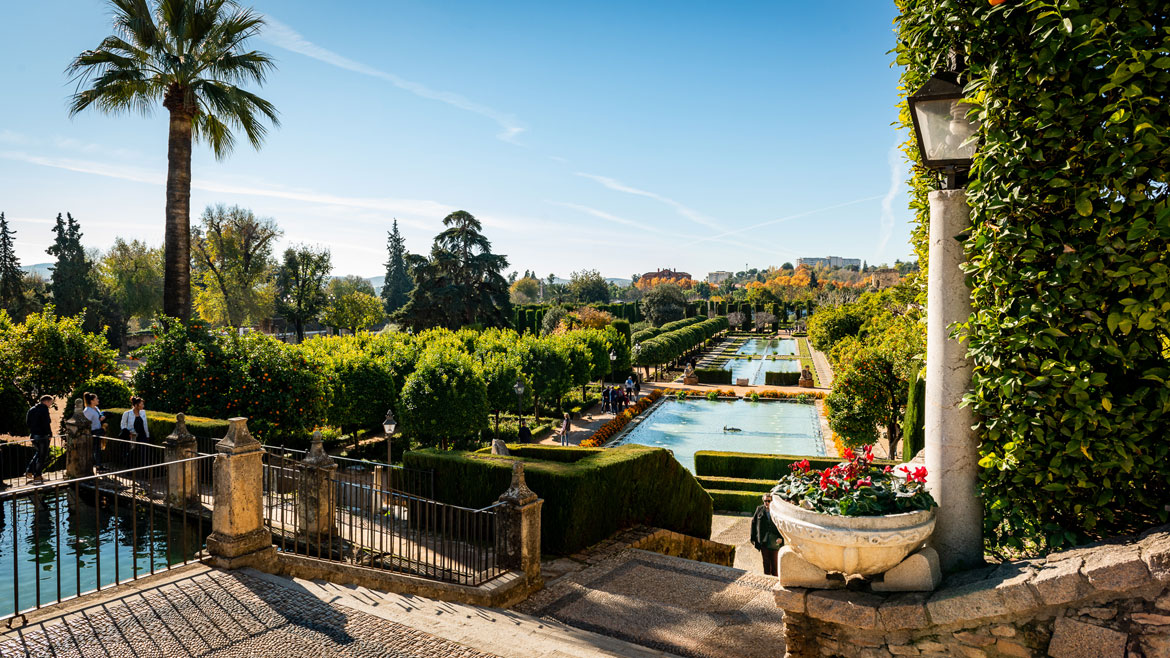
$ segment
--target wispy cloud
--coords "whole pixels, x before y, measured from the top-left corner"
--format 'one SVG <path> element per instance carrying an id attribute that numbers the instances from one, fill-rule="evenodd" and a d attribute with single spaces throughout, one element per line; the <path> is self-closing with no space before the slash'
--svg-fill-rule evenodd
<path id="1" fill-rule="evenodd" d="M 398 88 L 425 99 L 438 101 L 487 118 L 497 123 L 502 131 L 496 136 L 502 140 L 515 143 L 515 138 L 527 128 L 514 116 L 475 102 L 459 94 L 433 89 L 423 84 L 405 79 L 393 73 L 381 70 L 351 59 L 309 41 L 292 28 L 269 15 L 265 17 L 267 28 L 262 34 L 262 38 L 277 46 L 346 70 L 386 81 Z"/>
<path id="2" fill-rule="evenodd" d="M 575 203 L 554 201 L 547 201 L 549 204 L 577 211 L 600 219 L 654 233 L 660 232 L 643 223 L 615 215 L 605 211 Z"/>
<path id="3" fill-rule="evenodd" d="M 835 209 L 872 201 L 883 198 L 882 194 L 844 202 L 791 215 L 724 232 L 718 234 L 697 239 L 683 246 L 688 247 L 708 241 L 718 241 L 722 238 L 747 232 L 763 227 L 781 223 Z"/>
<path id="4" fill-rule="evenodd" d="M 888 151 L 887 157 L 890 173 L 890 185 L 881 202 L 880 229 L 880 236 L 877 250 L 877 254 L 883 254 L 893 232 L 895 222 L 893 204 L 905 173 L 897 142 Z"/>
<path id="5" fill-rule="evenodd" d="M 592 180 L 611 190 L 652 199 L 662 203 L 672 208 L 681 215 L 699 224 L 715 229 L 722 228 L 718 223 L 695 210 L 677 201 L 656 193 L 629 186 L 609 177 L 581 172 L 577 172 L 575 175 Z"/>

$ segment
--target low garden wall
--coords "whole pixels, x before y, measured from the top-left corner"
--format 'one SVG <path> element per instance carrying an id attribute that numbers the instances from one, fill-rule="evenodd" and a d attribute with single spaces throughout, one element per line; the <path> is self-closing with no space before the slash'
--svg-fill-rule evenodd
<path id="1" fill-rule="evenodd" d="M 627 527 L 642 524 L 701 538 L 710 538 L 712 515 L 712 499 L 686 468 L 682 467 L 666 449 L 631 444 L 612 448 L 569 448 L 553 446 L 509 445 L 510 456 L 429 449 L 404 453 L 406 467 L 435 470 L 435 499 L 448 503 L 476 508 L 492 504 L 510 482 L 513 460 L 523 460 L 528 486 L 545 501 L 542 511 L 542 551 L 549 554 L 570 555 Z"/>
<path id="2" fill-rule="evenodd" d="M 846 590 L 835 591 L 775 588 L 776 604 L 785 611 L 785 636 L 789 656 L 888 658 L 895 656 L 962 656 L 972 658 L 1047 656 L 1055 658 L 1150 658 L 1170 656 L 1170 526 L 1163 526 L 1136 537 L 1055 553 L 1041 559 L 1014 561 L 949 576 L 935 593 L 883 594 Z"/>

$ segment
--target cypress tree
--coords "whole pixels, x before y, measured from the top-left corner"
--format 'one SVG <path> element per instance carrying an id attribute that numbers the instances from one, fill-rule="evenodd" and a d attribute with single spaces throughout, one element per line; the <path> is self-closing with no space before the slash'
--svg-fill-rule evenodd
<path id="1" fill-rule="evenodd" d="M 405 243 L 400 233 L 395 218 L 392 230 L 388 235 L 388 260 L 386 264 L 386 271 L 381 294 L 387 313 L 392 313 L 406 304 L 414 287 L 414 283 L 407 269 Z"/>
<path id="2" fill-rule="evenodd" d="M 13 247 L 13 237 L 16 233 L 10 229 L 4 214 L 0 211 L 0 307 L 8 311 L 15 316 L 24 296 L 23 273 Z"/>
<path id="3" fill-rule="evenodd" d="M 92 293 L 90 275 L 91 265 L 86 258 L 81 242 L 80 224 L 67 212 L 65 221 L 59 213 L 53 231 L 56 235 L 53 245 L 47 249 L 47 253 L 57 258 L 53 271 L 50 287 L 57 314 L 61 316 L 72 316 L 82 312 Z"/>

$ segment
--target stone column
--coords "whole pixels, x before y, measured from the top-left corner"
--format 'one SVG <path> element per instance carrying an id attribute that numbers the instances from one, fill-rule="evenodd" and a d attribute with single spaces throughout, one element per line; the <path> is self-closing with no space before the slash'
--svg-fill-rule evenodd
<path id="1" fill-rule="evenodd" d="M 64 424 L 66 436 L 65 444 L 66 454 L 66 474 L 69 479 L 85 477 L 93 475 L 93 440 L 90 420 L 83 414 L 84 404 L 80 398 L 75 403 L 74 414 Z"/>
<path id="2" fill-rule="evenodd" d="M 334 536 L 333 501 L 335 479 L 336 463 L 323 449 L 322 436 L 319 431 L 313 434 L 310 451 L 302 462 L 304 466 L 300 471 L 297 495 L 301 497 L 297 506 L 298 516 L 298 530 L 310 543 L 327 541 Z"/>
<path id="3" fill-rule="evenodd" d="M 522 572 L 529 587 L 538 587 L 542 584 L 541 567 L 541 508 L 544 502 L 525 483 L 523 463 L 516 460 L 513 465 L 512 481 L 510 487 L 497 499 L 505 504 L 499 531 L 504 533 L 503 552 L 499 557 L 502 567 Z"/>
<path id="4" fill-rule="evenodd" d="M 971 388 L 973 365 L 967 354 L 966 339 L 951 337 L 952 325 L 966 321 L 972 313 L 971 292 L 959 267 L 964 258 L 962 242 L 955 237 L 967 232 L 972 224 L 965 189 L 951 189 L 930 192 L 930 231 L 928 284 L 925 416 L 925 462 L 927 470 L 927 487 L 939 505 L 936 527 L 931 542 L 940 555 L 943 571 L 955 571 L 983 563 L 982 502 L 978 488 L 978 437 L 972 429 L 974 417 L 969 407 L 960 407 L 962 398 Z"/>
<path id="5" fill-rule="evenodd" d="M 216 444 L 217 455 L 214 464 L 214 503 L 212 519 L 212 531 L 205 543 L 217 566 L 228 568 L 253 565 L 271 557 L 273 553 L 271 534 L 263 525 L 263 448 L 250 434 L 246 425 L 246 418 L 229 418 L 230 425 L 226 436 Z"/>
<path id="6" fill-rule="evenodd" d="M 184 413 L 177 413 L 175 429 L 164 439 L 165 459 L 168 464 L 168 504 L 179 507 L 185 507 L 197 504 L 200 487 L 197 461 L 190 461 L 180 464 L 174 464 L 175 461 L 193 458 L 197 456 L 196 438 L 186 429 Z"/>

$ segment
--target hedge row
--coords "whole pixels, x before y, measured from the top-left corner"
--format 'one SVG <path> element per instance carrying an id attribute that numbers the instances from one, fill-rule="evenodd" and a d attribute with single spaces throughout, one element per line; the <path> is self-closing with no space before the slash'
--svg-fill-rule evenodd
<path id="1" fill-rule="evenodd" d="M 655 366 L 675 360 L 699 346 L 720 332 L 728 328 L 727 317 L 717 317 L 704 320 L 666 332 L 652 339 L 641 342 L 635 361 L 635 365 L 648 366 Z M 674 323 L 668 323 L 665 327 Z"/>
<path id="2" fill-rule="evenodd" d="M 555 555 L 569 555 L 604 539 L 624 528 L 641 523 L 707 539 L 711 534 L 712 499 L 689 471 L 681 467 L 668 450 L 631 444 L 610 449 L 567 448 L 517 445 L 508 447 L 513 455 L 503 456 L 429 449 L 405 453 L 404 462 L 408 468 L 435 469 L 435 497 L 442 502 L 480 509 L 495 502 L 510 484 L 513 461 L 523 461 L 528 486 L 544 499 L 542 514 L 542 551 Z"/>
<path id="3" fill-rule="evenodd" d="M 756 479 L 713 476 L 697 476 L 697 480 L 708 490 L 743 491 L 761 493 L 771 491 L 777 481 L 770 479 Z"/>
<path id="4" fill-rule="evenodd" d="M 767 480 L 776 481 L 791 472 L 790 465 L 796 462 L 807 459 L 814 469 L 820 469 L 840 463 L 841 459 L 833 457 L 823 457 L 792 455 L 779 455 L 713 451 L 697 451 L 694 457 L 696 474 L 700 476 Z M 874 463 L 880 465 L 898 465 L 895 461 L 876 459 Z"/>
<path id="5" fill-rule="evenodd" d="M 732 373 L 730 370 L 711 368 L 705 368 L 703 369 L 695 369 L 695 374 L 700 384 L 725 384 L 729 385 L 733 383 L 732 378 Z"/>
<path id="6" fill-rule="evenodd" d="M 765 372 L 765 384 L 773 386 L 794 386 L 798 384 L 801 373 L 783 372 Z"/>
<path id="7" fill-rule="evenodd" d="M 762 502 L 762 493 L 731 490 L 708 490 L 708 494 L 712 497 L 713 509 L 724 512 L 749 513 L 754 512 Z"/>
<path id="8" fill-rule="evenodd" d="M 188 431 L 197 438 L 220 439 L 226 435 L 230 424 L 227 420 L 215 419 L 192 416 L 185 416 L 185 421 Z M 175 414 L 149 410 L 146 410 L 148 428 L 151 442 L 160 443 L 172 433 L 177 423 Z M 127 408 L 112 407 L 103 410 L 107 417 L 107 428 L 109 436 L 117 436 L 121 417 Z"/>

